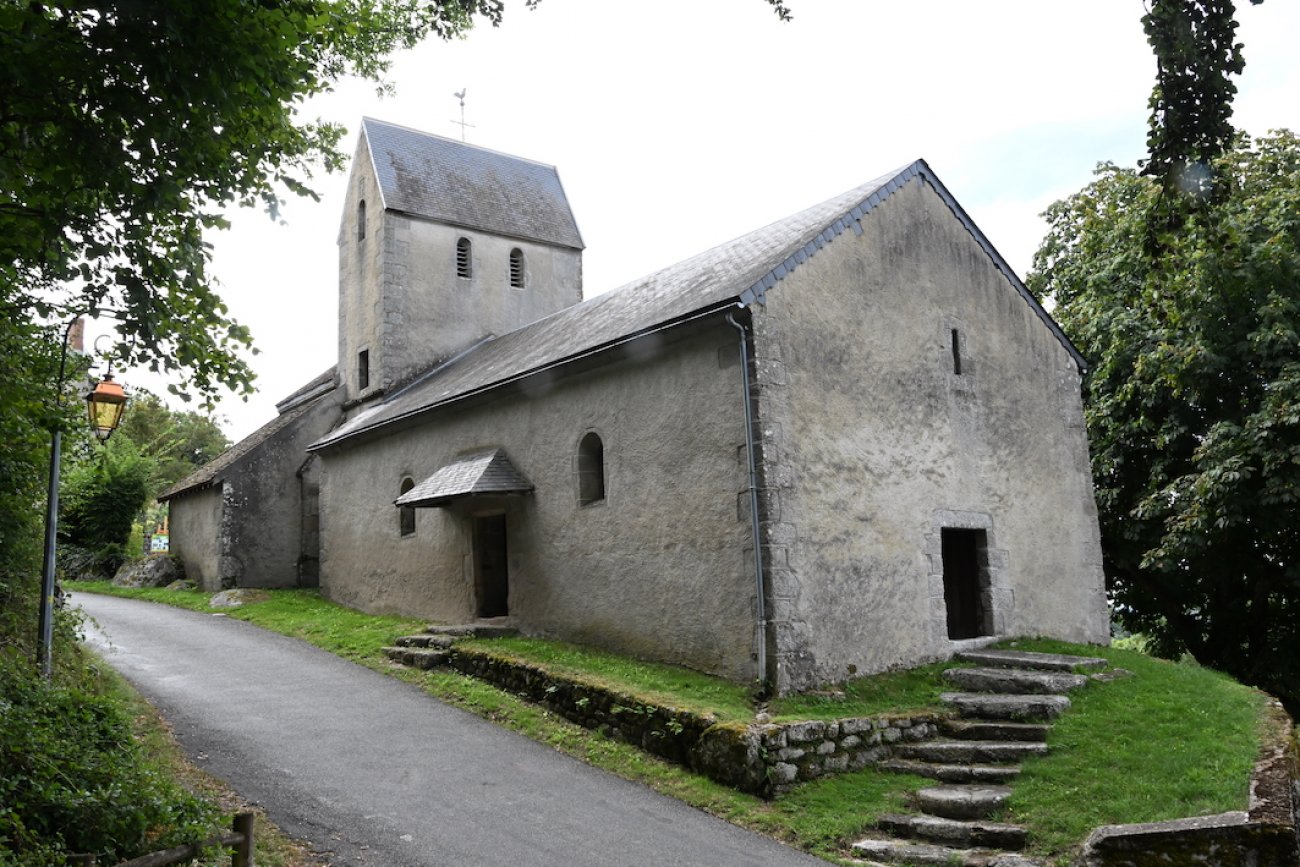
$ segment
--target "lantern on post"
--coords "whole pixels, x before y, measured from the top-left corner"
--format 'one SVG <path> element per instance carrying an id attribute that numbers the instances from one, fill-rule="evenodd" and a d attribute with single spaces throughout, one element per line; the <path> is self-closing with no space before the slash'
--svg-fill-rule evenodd
<path id="1" fill-rule="evenodd" d="M 57 418 L 52 427 L 52 437 L 41 591 L 39 611 L 39 638 L 37 648 L 37 662 L 42 676 L 48 681 L 52 673 L 52 650 L 53 616 L 56 586 L 55 577 L 61 454 L 61 430 Z M 97 437 L 101 442 L 106 441 L 119 424 L 128 399 L 121 385 L 113 381 L 110 365 L 104 377 L 86 397 L 89 416 Z M 55 408 L 62 404 L 69 339 L 72 329 L 79 322 L 79 317 L 68 324 L 65 330 L 55 391 Z"/>
<path id="2" fill-rule="evenodd" d="M 85 398 L 87 402 L 90 421 L 96 435 L 101 442 L 106 441 L 116 429 L 121 421 L 127 397 L 121 385 L 113 381 L 111 370 L 106 371 L 105 376 Z"/>

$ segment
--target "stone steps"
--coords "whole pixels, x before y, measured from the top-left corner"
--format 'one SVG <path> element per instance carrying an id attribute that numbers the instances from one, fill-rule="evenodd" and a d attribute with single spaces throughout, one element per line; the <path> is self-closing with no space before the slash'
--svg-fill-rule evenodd
<path id="1" fill-rule="evenodd" d="M 896 758 L 880 762 L 877 767 L 888 772 L 912 774 L 951 783 L 1003 784 L 1013 780 L 1020 774 L 1020 768 L 1015 765 L 983 764 L 975 763 L 942 763 Z"/>
<path id="2" fill-rule="evenodd" d="M 1045 742 L 1052 726 L 1041 723 L 1020 723 L 1004 721 L 991 721 L 960 719 L 951 719 L 940 722 L 940 729 L 947 735 L 955 739 Z"/>
<path id="3" fill-rule="evenodd" d="M 1028 651 L 1002 650 L 976 650 L 957 653 L 957 659 L 983 666 L 1001 667 L 1063 672 L 1073 672 L 1080 669 L 1092 671 L 1106 668 L 1110 664 L 1103 658 L 1039 653 Z"/>
<path id="4" fill-rule="evenodd" d="M 952 706 L 964 717 L 985 720 L 1006 720 L 1023 722 L 1052 720 L 1070 707 L 1070 699 L 1060 695 L 1009 695 L 993 693 L 943 693 L 940 697 L 944 703 Z"/>
<path id="5" fill-rule="evenodd" d="M 491 638 L 515 636 L 519 634 L 518 629 L 504 623 L 486 621 L 477 623 L 457 625 L 431 625 L 424 631 L 428 634 L 441 636 Z"/>
<path id="6" fill-rule="evenodd" d="M 442 665 L 448 661 L 450 654 L 448 650 L 437 648 L 402 646 L 383 647 L 383 652 L 392 661 L 414 668 L 425 670 L 431 669 Z"/>
<path id="7" fill-rule="evenodd" d="M 456 641 L 469 637 L 488 638 L 513 636 L 518 634 L 518 630 L 507 623 L 504 617 L 470 624 L 454 625 L 429 625 L 423 633 L 398 637 L 394 642 L 394 646 L 382 648 L 385 655 L 394 662 L 411 667 L 426 670 L 446 664 L 450 656 L 450 652 Z"/>
<path id="8" fill-rule="evenodd" d="M 1058 695 L 1085 686 L 1089 680 L 1086 675 L 1052 671 L 994 667 L 951 668 L 943 672 L 943 677 L 955 686 L 966 692 L 984 692 L 1006 694 Z"/>
<path id="9" fill-rule="evenodd" d="M 953 848 L 993 848 L 1016 851 L 1024 847 L 1028 835 L 1023 827 L 1003 823 L 980 821 L 964 821 L 928 815 L 899 815 L 891 814 L 879 817 L 876 828 L 896 837 L 913 838 Z"/>
<path id="10" fill-rule="evenodd" d="M 432 647 L 445 649 L 451 647 L 456 640 L 454 636 L 439 634 L 421 633 L 421 634 L 402 636 L 396 639 L 394 643 L 400 647 Z"/>
<path id="11" fill-rule="evenodd" d="M 968 849 L 956 849 L 944 846 L 889 839 L 879 839 L 867 838 L 852 845 L 853 854 L 862 859 L 864 864 L 898 864 L 943 867 L 1040 867 L 1041 862 L 1017 853 Z"/>
<path id="12" fill-rule="evenodd" d="M 1011 788 L 1004 786 L 978 785 L 942 785 L 921 789 L 916 794 L 917 804 L 924 813 L 942 818 L 960 820 L 973 820 L 984 819 L 1005 805 L 1011 794 Z"/>
<path id="13" fill-rule="evenodd" d="M 958 658 L 977 666 L 947 669 L 942 676 L 962 691 L 942 694 L 941 699 L 961 716 L 939 724 L 947 739 L 895 746 L 893 756 L 877 765 L 883 770 L 920 775 L 944 783 L 919 789 L 914 798 L 920 814 L 881 816 L 876 828 L 893 839 L 867 838 L 852 845 L 853 854 L 871 864 L 943 865 L 950 867 L 1037 867 L 1041 862 L 1018 853 L 1026 845 L 1027 833 L 1023 827 L 988 820 L 1006 805 L 1012 794 L 1008 785 L 1020 772 L 1019 763 L 1028 757 L 1046 755 L 1050 722 L 1072 705 L 1064 693 L 1086 686 L 1090 677 L 1076 672 L 1107 668 L 1106 659 L 1015 651 L 981 651 L 962 652 Z"/>
<path id="14" fill-rule="evenodd" d="M 975 763 L 990 764 L 1000 764 L 1020 762 L 1029 757 L 1047 754 L 1047 746 L 1043 743 L 1013 741 L 936 740 L 896 746 L 894 753 L 898 757 L 942 764 L 971 764 Z"/>

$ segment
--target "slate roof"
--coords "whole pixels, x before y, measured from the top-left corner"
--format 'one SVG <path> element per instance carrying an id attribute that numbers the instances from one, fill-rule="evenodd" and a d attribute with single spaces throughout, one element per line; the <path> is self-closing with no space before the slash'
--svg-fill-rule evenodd
<path id="1" fill-rule="evenodd" d="M 335 365 L 278 403 L 277 407 L 285 407 L 298 399 L 296 403 L 281 412 L 269 422 L 157 496 L 158 502 L 165 502 L 186 493 L 220 483 L 229 468 L 309 411 L 317 401 L 331 390 L 335 381 Z M 310 393 L 310 399 L 301 399 Z"/>
<path id="2" fill-rule="evenodd" d="M 503 235 L 582 250 L 582 240 L 555 167 L 370 118 L 363 118 L 362 126 L 386 209 Z"/>
<path id="3" fill-rule="evenodd" d="M 441 506 L 455 499 L 469 496 L 521 494 L 530 492 L 535 488 L 511 463 L 501 448 L 495 448 L 459 458 L 441 468 L 395 501 L 396 506 Z"/>
<path id="4" fill-rule="evenodd" d="M 665 326 L 736 305 L 743 306 L 762 300 L 766 292 L 844 231 L 862 232 L 859 221 L 905 184 L 915 180 L 932 186 L 1019 293 L 1084 369 L 1082 357 L 925 163 L 919 159 L 911 165 L 878 178 L 831 199 L 616 289 L 568 308 L 502 336 L 489 338 L 433 369 L 345 423 L 308 448 L 324 448 L 361 433 L 379 428 L 618 344 Z"/>

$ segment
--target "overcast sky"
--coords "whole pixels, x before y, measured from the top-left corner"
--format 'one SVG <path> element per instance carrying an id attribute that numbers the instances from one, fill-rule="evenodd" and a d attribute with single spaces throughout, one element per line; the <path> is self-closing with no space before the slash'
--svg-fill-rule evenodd
<path id="1" fill-rule="evenodd" d="M 348 126 L 345 150 L 351 154 L 362 115 L 459 138 L 457 92 L 465 87 L 469 142 L 557 166 L 584 239 L 584 288 L 588 296 L 611 289 L 924 157 L 1015 270 L 1025 273 L 1045 228 L 1038 216 L 1050 203 L 1083 187 L 1100 160 L 1132 165 L 1142 156 L 1154 62 L 1141 30 L 1141 0 L 790 0 L 795 20 L 781 23 L 763 0 L 663 0 L 635 3 L 600 0 L 546 0 L 533 12 L 510 0 L 501 28 L 480 27 L 460 42 L 428 42 L 396 58 L 390 77 L 397 95 L 379 99 L 372 85 L 347 81 L 304 111 Z M 274 403 L 336 361 L 337 239 L 346 173 L 316 178 L 320 201 L 289 200 L 277 226 L 262 211 L 234 210 L 232 230 L 213 234 L 214 268 L 232 315 L 251 328 L 261 353 L 252 359 L 260 394 L 251 400 L 226 399 L 217 411 L 229 436 L 239 439 L 274 417 Z M 1277 127 L 1300 128 L 1300 2 L 1272 0 L 1257 6 L 1238 0 L 1238 17 L 1247 65 L 1240 79 L 1234 122 L 1254 135 Z M 161 391 L 164 384 L 128 370 L 125 384 Z"/>

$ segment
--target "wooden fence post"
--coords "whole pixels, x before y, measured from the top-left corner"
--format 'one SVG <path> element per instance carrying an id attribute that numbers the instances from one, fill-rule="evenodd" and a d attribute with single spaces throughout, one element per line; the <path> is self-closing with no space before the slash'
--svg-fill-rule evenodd
<path id="1" fill-rule="evenodd" d="M 231 867 L 255 867 L 254 814 L 250 812 L 235 814 L 232 823 L 232 832 L 242 835 L 242 841 L 235 845 L 233 851 L 231 859 Z"/>

